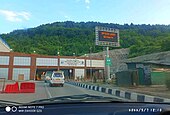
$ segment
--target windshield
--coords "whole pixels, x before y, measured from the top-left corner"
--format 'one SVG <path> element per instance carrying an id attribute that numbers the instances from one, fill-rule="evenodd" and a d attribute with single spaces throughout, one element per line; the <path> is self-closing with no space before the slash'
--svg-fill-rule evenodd
<path id="1" fill-rule="evenodd" d="M 38 103 L 44 101 L 35 101 L 45 99 L 45 103 L 49 101 L 48 99 L 56 99 L 57 96 L 61 98 L 57 100 L 62 102 L 61 96 L 65 102 L 76 96 L 76 101 L 87 101 L 85 96 L 88 96 L 88 101 L 105 101 L 111 100 L 115 101 L 130 102 L 170 103 L 170 15 L 170 2 L 166 0 L 81 0 L 6 0 L 1 0 L 0 7 L 0 104 L 4 106 L 1 102 L 6 103 L 12 102 L 23 103 L 28 103 L 33 102 Z"/>
<path id="2" fill-rule="evenodd" d="M 63 77 L 62 73 L 55 73 L 54 72 L 53 77 Z"/>

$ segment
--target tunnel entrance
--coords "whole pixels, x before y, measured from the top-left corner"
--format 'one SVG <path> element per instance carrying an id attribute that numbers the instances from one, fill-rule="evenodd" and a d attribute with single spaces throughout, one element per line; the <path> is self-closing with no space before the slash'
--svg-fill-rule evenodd
<path id="1" fill-rule="evenodd" d="M 59 69 L 55 68 L 50 69 L 52 68 L 48 69 L 44 68 L 45 69 L 37 69 L 36 72 L 35 80 L 44 80 L 45 76 L 45 73 L 48 71 L 56 71 Z M 73 69 L 61 69 L 59 70 L 64 72 L 64 75 L 66 80 L 70 79 L 74 79 L 74 76 Z"/>
<path id="2" fill-rule="evenodd" d="M 67 69 L 59 69 L 64 72 L 65 80 L 74 79 L 74 76 L 73 69 L 65 68 Z"/>
<path id="3" fill-rule="evenodd" d="M 44 80 L 45 76 L 45 73 L 48 71 L 57 71 L 57 68 L 47 69 L 43 68 L 45 69 L 37 69 L 36 72 L 35 80 Z"/>

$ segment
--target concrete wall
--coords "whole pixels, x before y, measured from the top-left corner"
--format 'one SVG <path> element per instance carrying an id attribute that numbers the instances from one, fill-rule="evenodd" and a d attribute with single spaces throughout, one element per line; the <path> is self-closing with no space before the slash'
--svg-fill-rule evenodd
<path id="1" fill-rule="evenodd" d="M 18 80 L 18 76 L 21 74 L 25 75 L 24 76 L 24 80 L 30 80 L 30 68 L 14 68 L 13 71 L 13 80 Z"/>

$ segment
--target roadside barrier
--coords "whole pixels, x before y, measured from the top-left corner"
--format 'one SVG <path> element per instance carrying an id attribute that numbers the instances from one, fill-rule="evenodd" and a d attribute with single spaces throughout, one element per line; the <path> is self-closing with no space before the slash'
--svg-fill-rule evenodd
<path id="1" fill-rule="evenodd" d="M 19 83 L 17 82 L 14 84 L 7 84 L 3 93 L 35 93 L 35 83 L 33 82 L 22 82 L 21 81 L 20 86 L 19 88 Z"/>
<path id="2" fill-rule="evenodd" d="M 162 103 L 163 102 L 167 103 L 168 102 L 169 104 L 170 100 L 170 99 L 156 96 L 153 96 L 145 94 L 138 93 L 131 91 L 125 91 L 118 88 L 111 88 L 113 89 L 101 87 L 92 85 L 88 85 L 84 83 L 74 82 L 66 82 L 69 84 L 77 86 L 91 90 L 97 91 L 113 95 L 117 97 L 119 97 L 125 99 L 126 99 L 138 102 L 153 102 L 160 103 L 160 102 Z"/>
<path id="3" fill-rule="evenodd" d="M 5 89 L 4 93 L 18 93 L 19 91 L 19 86 L 17 81 L 15 84 L 7 84 Z"/>
<path id="4" fill-rule="evenodd" d="M 35 83 L 31 82 L 24 82 L 20 84 L 20 93 L 34 93 L 35 91 Z"/>

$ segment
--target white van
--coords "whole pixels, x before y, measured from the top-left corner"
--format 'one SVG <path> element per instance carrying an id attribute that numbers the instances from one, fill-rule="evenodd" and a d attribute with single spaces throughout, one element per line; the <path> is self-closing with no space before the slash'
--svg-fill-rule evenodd
<path id="1" fill-rule="evenodd" d="M 50 79 L 49 84 L 50 88 L 52 86 L 59 86 L 63 87 L 64 85 L 64 73 L 61 71 L 53 71 L 52 76 L 51 74 L 51 79 Z"/>

